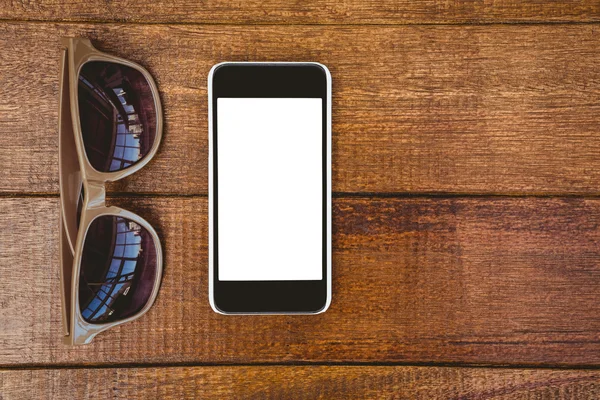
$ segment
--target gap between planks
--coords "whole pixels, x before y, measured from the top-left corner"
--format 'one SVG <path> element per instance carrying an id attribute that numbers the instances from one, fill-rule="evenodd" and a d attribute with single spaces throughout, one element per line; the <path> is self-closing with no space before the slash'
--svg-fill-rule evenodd
<path id="1" fill-rule="evenodd" d="M 559 199 L 563 198 L 568 199 L 596 199 L 600 198 L 600 192 L 583 194 L 573 193 L 481 193 L 455 192 L 333 192 L 331 197 L 335 199 L 354 198 L 397 198 L 448 199 L 473 198 L 489 199 L 498 198 L 526 198 Z M 134 198 L 138 197 L 149 198 L 208 198 L 208 193 L 183 193 L 139 192 L 106 192 L 106 199 L 116 198 Z M 45 192 L 26 192 L 22 193 L 0 192 L 0 198 L 21 198 L 25 199 L 30 198 L 57 198 L 61 195 L 57 193 Z"/>
<path id="2" fill-rule="evenodd" d="M 16 19 L 6 19 L 0 18 L 0 23 L 13 23 L 71 25 L 79 24 L 94 25 L 128 25 L 151 26 L 221 26 L 244 27 L 258 26 L 265 27 L 282 27 L 286 26 L 319 27 L 323 26 L 330 27 L 431 27 L 442 27 L 446 26 L 451 27 L 478 26 L 519 26 L 552 25 L 600 25 L 600 20 L 594 21 L 521 21 L 487 22 L 476 21 L 470 22 L 443 22 L 437 23 L 433 22 L 377 23 L 330 23 L 326 22 L 320 23 L 273 23 L 251 22 L 242 23 L 228 22 L 151 22 L 108 20 L 101 21 L 97 20 L 74 19 L 70 20 Z"/>
<path id="3" fill-rule="evenodd" d="M 50 364 L 37 363 L 33 364 L 0 365 L 0 371 L 31 370 L 66 370 L 89 369 L 117 369 L 150 368 L 171 368 L 194 367 L 212 368 L 229 367 L 332 367 L 419 367 L 444 368 L 475 369 L 516 370 L 522 369 L 539 370 L 572 370 L 593 371 L 600 370 L 600 365 L 554 364 L 537 364 L 533 363 L 517 364 L 461 363 L 417 362 L 362 362 L 358 361 L 342 362 L 308 362 L 294 361 L 292 362 L 273 362 L 219 363 L 185 362 L 159 363 L 132 363 L 88 364 L 84 363 Z"/>

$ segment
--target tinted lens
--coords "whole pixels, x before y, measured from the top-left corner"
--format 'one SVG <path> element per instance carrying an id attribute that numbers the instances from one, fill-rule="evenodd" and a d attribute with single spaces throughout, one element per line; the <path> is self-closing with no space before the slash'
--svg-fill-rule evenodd
<path id="1" fill-rule="evenodd" d="M 90 164 L 98 171 L 107 172 L 122 170 L 136 163 L 148 154 L 155 140 L 156 132 L 156 111 L 150 85 L 142 73 L 133 68 L 120 64 L 96 61 L 83 64 L 79 77 L 78 92 L 79 113 L 85 151 Z"/>
<path id="2" fill-rule="evenodd" d="M 147 230 L 131 220 L 115 216 L 101 216 L 92 221 L 86 236 L 82 255 L 79 285 L 79 300 L 82 317 L 87 321 L 93 323 L 104 323 L 124 319 L 136 313 L 147 303 L 154 285 L 157 267 L 156 250 L 152 236 Z"/>

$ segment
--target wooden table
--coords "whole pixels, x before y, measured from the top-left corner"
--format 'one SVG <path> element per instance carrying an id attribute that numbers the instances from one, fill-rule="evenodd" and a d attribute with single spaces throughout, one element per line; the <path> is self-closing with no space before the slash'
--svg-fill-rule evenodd
<path id="1" fill-rule="evenodd" d="M 0 391 L 0 399 L 53 398 L 270 398 L 600 398 L 600 4 L 597 0 L 565 1 L 374 0 L 244 1 L 211 0 L 111 1 L 0 0 Z M 209 309 L 207 289 L 207 72 L 214 63 L 225 61 L 322 61 L 333 75 L 333 303 L 328 312 L 317 316 L 221 316 Z M 58 248 L 58 137 L 57 133 L 59 37 L 74 35 L 88 36 L 99 49 L 139 62 L 151 71 L 160 89 L 165 113 L 165 135 L 158 156 L 141 172 L 110 186 L 109 202 L 142 214 L 160 233 L 166 256 L 162 289 L 152 310 L 141 319 L 99 335 L 91 345 L 71 348 L 61 345 Z"/>

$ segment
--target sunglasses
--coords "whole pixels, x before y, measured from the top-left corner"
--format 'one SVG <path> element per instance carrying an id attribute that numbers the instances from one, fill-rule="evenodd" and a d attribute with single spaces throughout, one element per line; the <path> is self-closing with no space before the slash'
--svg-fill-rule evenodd
<path id="1" fill-rule="evenodd" d="M 162 137 L 162 112 L 157 87 L 149 73 L 140 65 L 96 50 L 89 40 L 81 38 L 62 39 L 61 65 L 59 95 L 59 163 L 61 220 L 60 225 L 61 290 L 64 343 L 72 345 L 87 344 L 100 332 L 138 318 L 149 310 L 156 298 L 162 277 L 162 253 L 159 237 L 150 224 L 138 215 L 117 207 L 105 205 L 105 183 L 121 179 L 137 171 L 148 163 L 156 153 Z"/>

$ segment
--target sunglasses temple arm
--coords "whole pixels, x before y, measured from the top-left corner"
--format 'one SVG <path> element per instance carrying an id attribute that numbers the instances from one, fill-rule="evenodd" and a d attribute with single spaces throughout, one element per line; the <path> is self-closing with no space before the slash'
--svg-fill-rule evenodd
<path id="1" fill-rule="evenodd" d="M 71 295 L 71 284 L 72 276 L 73 258 L 64 227 L 61 210 L 59 223 L 60 243 L 59 251 L 60 263 L 60 291 L 62 310 L 63 334 L 67 337 L 70 333 L 70 325 Z"/>

